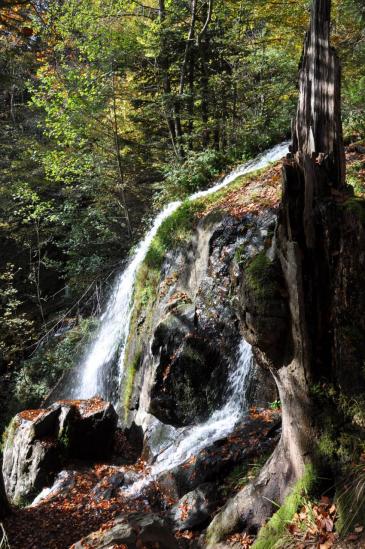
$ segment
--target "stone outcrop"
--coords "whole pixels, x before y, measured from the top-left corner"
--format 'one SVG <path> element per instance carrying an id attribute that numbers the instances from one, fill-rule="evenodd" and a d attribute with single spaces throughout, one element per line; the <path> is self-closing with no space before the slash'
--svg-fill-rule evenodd
<path id="1" fill-rule="evenodd" d="M 9 512 L 9 505 L 8 500 L 6 494 L 3 478 L 2 471 L 0 471 L 0 520 L 4 518 Z"/>
<path id="2" fill-rule="evenodd" d="M 142 342 L 143 350 L 136 373 L 129 417 L 143 426 L 147 447 L 152 422 L 155 428 L 155 417 L 164 424 L 180 427 L 203 421 L 215 410 L 220 407 L 226 396 L 228 374 L 236 364 L 238 346 L 242 337 L 237 319 L 239 288 L 239 265 L 257 253 L 270 247 L 275 224 L 275 210 L 266 208 L 259 215 L 249 214 L 239 218 L 224 214 L 212 214 L 201 220 L 184 247 L 167 254 L 161 270 L 162 275 L 157 294 L 157 299 L 148 315 L 152 317 L 153 333 L 144 330 L 145 313 L 141 314 L 129 348 L 136 349 L 136 341 Z M 260 404 L 265 405 L 276 398 L 276 388 L 270 374 L 260 373 L 251 383 L 258 389 L 250 394 Z"/>
<path id="3" fill-rule="evenodd" d="M 131 513 L 119 517 L 98 531 L 91 534 L 73 545 L 70 549 L 109 549 L 113 547 L 125 546 L 129 549 L 136 549 L 143 547 L 150 549 L 157 547 L 161 549 L 178 549 L 178 544 L 171 531 L 171 526 L 157 515 L 151 514 L 145 514 Z"/>
<path id="4" fill-rule="evenodd" d="M 273 450 L 280 436 L 280 429 L 281 423 L 279 414 L 275 412 L 257 411 L 255 417 L 248 417 L 229 435 L 207 446 L 202 450 L 180 465 L 160 474 L 158 480 L 160 491 L 168 497 L 177 500 L 189 492 L 193 491 L 201 484 L 210 483 L 223 478 L 232 471 L 234 467 L 249 463 L 260 455 L 266 455 Z"/>
<path id="5" fill-rule="evenodd" d="M 117 415 L 111 404 L 96 398 L 91 400 L 79 401 L 61 401 L 54 404 L 49 409 L 27 410 L 16 415 L 8 428 L 3 458 L 3 474 L 6 491 L 12 502 L 19 504 L 27 502 L 44 488 L 51 483 L 55 474 L 60 468 L 66 458 L 81 458 L 89 461 L 103 457 L 107 457 L 111 451 L 117 422 Z"/>
<path id="6" fill-rule="evenodd" d="M 217 507 L 219 502 L 219 498 L 218 485 L 215 483 L 205 483 L 200 485 L 194 490 L 184 495 L 179 501 L 171 510 L 170 515 L 175 525 L 177 530 L 192 530 L 204 526 L 209 520 L 213 512 Z"/>

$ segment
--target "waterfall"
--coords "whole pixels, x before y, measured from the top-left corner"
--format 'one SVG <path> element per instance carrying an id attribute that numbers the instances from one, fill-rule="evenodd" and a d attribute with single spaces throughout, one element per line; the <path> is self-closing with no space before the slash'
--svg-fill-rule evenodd
<path id="1" fill-rule="evenodd" d="M 186 462 L 191 456 L 195 456 L 203 449 L 216 441 L 229 435 L 247 412 L 247 394 L 248 378 L 253 362 L 252 348 L 243 338 L 238 348 L 236 359 L 228 379 L 227 390 L 225 397 L 225 403 L 221 409 L 215 411 L 206 422 L 186 428 L 176 428 L 170 427 L 169 436 L 169 445 L 155 449 L 157 457 L 148 475 L 143 475 L 130 486 L 124 490 L 125 494 L 133 497 L 139 495 L 142 489 L 152 482 L 160 473 L 168 471 Z"/>
<path id="2" fill-rule="evenodd" d="M 89 398 L 97 394 L 115 402 L 124 366 L 125 345 L 128 337 L 133 301 L 133 292 L 136 275 L 144 259 L 152 241 L 163 221 L 176 211 L 182 202 L 177 201 L 169 204 L 159 213 L 154 222 L 152 227 L 140 243 L 124 271 L 118 276 L 104 312 L 100 319 L 100 326 L 97 332 L 77 369 L 77 374 L 70 383 L 73 384 L 64 390 L 66 398 Z M 192 194 L 188 199 L 193 200 L 212 194 L 233 182 L 237 178 L 266 166 L 271 162 L 279 160 L 287 152 L 288 141 L 274 147 L 239 167 L 209 189 Z M 217 422 L 227 420 L 220 416 L 220 420 L 217 416 Z M 117 363 L 117 371 L 112 370 Z"/>
<path id="3" fill-rule="evenodd" d="M 222 408 L 214 412 L 206 422 L 194 426 L 188 429 L 182 429 L 182 437 L 177 436 L 170 447 L 158 454 L 155 464 L 152 469 L 152 474 L 157 475 L 159 472 L 168 470 L 186 461 L 191 455 L 195 455 L 209 443 L 210 444 L 219 439 L 231 433 L 235 426 L 242 418 L 247 410 L 247 403 L 246 394 L 248 377 L 253 361 L 252 348 L 246 341 L 242 339 L 238 349 L 235 365 L 229 376 L 228 382 L 227 393 L 225 396 L 226 401 Z"/>

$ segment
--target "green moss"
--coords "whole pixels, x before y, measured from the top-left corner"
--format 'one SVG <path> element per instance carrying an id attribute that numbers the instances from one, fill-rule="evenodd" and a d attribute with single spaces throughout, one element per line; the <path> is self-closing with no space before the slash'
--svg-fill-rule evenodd
<path id="1" fill-rule="evenodd" d="M 344 207 L 358 217 L 361 222 L 361 223 L 365 223 L 365 203 L 364 199 L 357 197 L 352 197 L 354 198 L 350 198 L 344 203 Z"/>
<path id="2" fill-rule="evenodd" d="M 294 515 L 303 502 L 303 498 L 312 490 L 316 480 L 316 476 L 315 471 L 312 465 L 307 465 L 303 476 L 295 485 L 290 495 L 287 497 L 282 505 L 265 526 L 261 528 L 257 539 L 253 546 L 256 549 L 272 549 L 279 544 L 285 533 L 286 527 L 291 521 Z"/>
<path id="3" fill-rule="evenodd" d="M 140 349 L 133 358 L 130 364 L 127 368 L 126 373 L 124 380 L 123 398 L 123 402 L 124 416 L 126 420 L 128 415 L 130 402 L 133 392 L 133 388 L 135 376 L 140 364 L 142 354 Z"/>
<path id="4" fill-rule="evenodd" d="M 267 256 L 266 251 L 262 251 L 249 261 L 245 269 L 245 278 L 246 286 L 250 293 L 259 301 L 265 301 L 270 298 L 275 294 L 277 288 L 276 286 L 274 272 L 274 266 Z"/>
<path id="5" fill-rule="evenodd" d="M 69 425 L 66 425 L 64 429 L 59 433 L 58 440 L 59 448 L 61 452 L 65 457 L 68 456 L 70 448 L 70 442 L 71 438 L 70 427 Z"/>
<path id="6" fill-rule="evenodd" d="M 235 252 L 234 257 L 235 261 L 239 264 L 237 265 L 242 265 L 244 262 L 246 258 L 246 253 L 245 255 L 246 247 L 243 243 L 242 245 L 238 246 Z"/>
<path id="7" fill-rule="evenodd" d="M 365 193 L 365 182 L 363 178 L 359 174 L 361 170 L 365 167 L 363 163 L 359 161 L 350 164 L 347 168 L 347 183 L 354 187 L 354 191 L 356 196 L 363 196 Z"/>
<path id="8" fill-rule="evenodd" d="M 2 435 L 1 450 L 1 452 L 3 452 L 5 448 L 6 445 L 9 445 L 9 447 L 12 447 L 14 440 L 15 435 L 20 423 L 18 417 L 16 416 L 12 418 L 12 419 L 8 425 L 5 429 Z"/>

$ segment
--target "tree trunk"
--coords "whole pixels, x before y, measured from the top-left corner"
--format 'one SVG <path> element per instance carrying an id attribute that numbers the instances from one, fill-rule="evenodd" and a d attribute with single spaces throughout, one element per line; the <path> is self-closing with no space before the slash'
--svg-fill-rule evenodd
<path id="1" fill-rule="evenodd" d="M 176 157 L 179 158 L 179 153 L 177 148 L 176 137 L 175 124 L 173 115 L 171 113 L 172 109 L 171 104 L 171 84 L 169 72 L 170 63 L 168 53 L 168 49 L 162 35 L 161 42 L 161 52 L 157 60 L 157 64 L 161 72 L 162 82 L 162 86 L 164 95 L 165 115 L 171 141 Z M 159 0 L 159 17 L 160 23 L 162 26 L 166 18 L 165 5 L 165 0 Z"/>
<path id="2" fill-rule="evenodd" d="M 310 384 L 320 379 L 326 368 L 333 368 L 334 359 L 331 353 L 334 314 L 331 303 L 336 268 L 332 258 L 338 248 L 338 219 L 330 213 L 336 209 L 334 196 L 345 192 L 345 167 L 340 114 L 340 71 L 338 58 L 329 43 L 330 0 L 313 0 L 310 29 L 305 39 L 300 76 L 300 93 L 293 137 L 293 156 L 288 155 L 283 167 L 283 192 L 276 236 L 276 260 L 284 282 L 282 292 L 287 295 L 288 331 L 291 337 L 273 343 L 272 348 L 265 346 L 263 334 L 257 336 L 253 348 L 258 362 L 270 369 L 277 384 L 282 405 L 282 437 L 274 453 L 265 465 L 257 479 L 234 497 L 215 518 L 208 529 L 208 540 L 213 546 L 227 534 L 244 528 L 256 531 L 275 510 L 273 502 L 281 503 L 297 481 L 303 476 L 306 465 L 315 462 L 316 429 L 309 389 Z M 249 341 L 252 336 L 252 325 L 246 326 L 247 319 L 241 317 L 243 331 Z M 252 311 L 252 303 L 245 307 L 251 319 L 260 314 L 257 309 Z M 261 311 L 262 321 L 257 323 L 258 332 L 269 319 Z M 280 360 L 278 361 L 278 349 L 281 345 Z"/>

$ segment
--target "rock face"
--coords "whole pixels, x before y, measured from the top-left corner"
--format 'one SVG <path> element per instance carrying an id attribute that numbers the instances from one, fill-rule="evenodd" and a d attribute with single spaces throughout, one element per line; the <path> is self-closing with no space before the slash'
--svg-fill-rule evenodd
<path id="1" fill-rule="evenodd" d="M 10 499 L 17 504 L 24 503 L 33 497 L 50 483 L 66 457 L 84 458 L 90 460 L 107 456 L 111 449 L 117 422 L 117 415 L 111 404 L 96 398 L 85 401 L 65 401 L 57 402 L 48 409 L 30 410 L 20 413 L 14 417 L 8 429 L 3 459 L 3 474 L 6 491 Z"/>
<path id="2" fill-rule="evenodd" d="M 230 435 L 212 443 L 181 465 L 173 468 L 166 472 L 159 475 L 158 480 L 160 491 L 168 497 L 177 500 L 186 494 L 193 491 L 203 484 L 214 482 L 225 477 L 236 466 L 251 462 L 254 458 L 271 452 L 280 437 L 280 415 L 275 412 L 257 412 L 256 417 L 247 417 Z"/>
<path id="3" fill-rule="evenodd" d="M 0 471 L 0 519 L 4 518 L 8 513 L 9 511 L 9 506 L 6 494 L 3 478 L 2 471 Z"/>
<path id="4" fill-rule="evenodd" d="M 219 501 L 218 485 L 214 483 L 206 483 L 200 485 L 194 490 L 184 495 L 172 509 L 170 514 L 178 530 L 190 530 L 202 526 L 208 522 Z"/>
<path id="5" fill-rule="evenodd" d="M 171 526 L 157 515 L 151 514 L 144 514 L 132 513 L 127 515 L 122 515 L 111 523 L 109 529 L 107 526 L 98 531 L 91 534 L 73 545 L 70 549 L 109 549 L 122 546 L 128 547 L 128 549 L 136 549 L 143 547 L 150 549 L 157 547 L 161 549 L 178 549 L 178 545 L 171 531 Z"/>
<path id="6" fill-rule="evenodd" d="M 203 421 L 222 404 L 226 396 L 227 382 L 231 369 L 235 367 L 238 347 L 242 337 L 237 319 L 237 312 L 239 289 L 239 264 L 265 248 L 269 248 L 275 224 L 275 210 L 266 209 L 259 215 L 248 214 L 240 219 L 229 215 L 209 215 L 199 222 L 186 247 L 168 254 L 161 269 L 162 275 L 152 313 L 154 332 L 144 331 L 145 316 L 141 314 L 136 332 L 132 336 L 134 341 L 143 340 L 143 350 L 135 379 L 129 417 L 144 427 L 147 445 L 149 417 L 157 418 L 162 423 L 180 427 Z M 257 388 L 255 396 L 259 402 L 276 398 L 275 385 L 269 373 L 261 374 L 253 382 Z M 267 389 L 263 391 L 261 400 L 260 387 Z M 136 347 L 132 340 L 131 349 Z"/>

